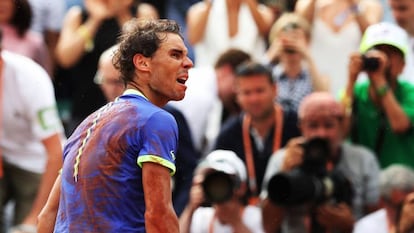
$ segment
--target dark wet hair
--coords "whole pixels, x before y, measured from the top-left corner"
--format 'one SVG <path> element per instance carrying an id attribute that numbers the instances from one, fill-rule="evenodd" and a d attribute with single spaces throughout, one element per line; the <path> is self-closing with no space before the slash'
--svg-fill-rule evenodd
<path id="1" fill-rule="evenodd" d="M 32 10 L 28 0 L 13 0 L 14 8 L 14 13 L 11 19 L 10 24 L 16 28 L 18 33 L 19 37 L 23 37 L 25 34 L 29 29 L 31 25 L 32 19 Z"/>
<path id="2" fill-rule="evenodd" d="M 124 27 L 123 32 L 119 39 L 119 48 L 114 55 L 113 60 L 113 64 L 121 72 L 121 77 L 125 83 L 132 81 L 134 77 L 135 67 L 133 61 L 134 54 L 141 54 L 146 57 L 152 57 L 166 37 L 166 33 L 173 33 L 177 34 L 182 38 L 179 25 L 175 21 L 166 19 L 131 19 Z"/>

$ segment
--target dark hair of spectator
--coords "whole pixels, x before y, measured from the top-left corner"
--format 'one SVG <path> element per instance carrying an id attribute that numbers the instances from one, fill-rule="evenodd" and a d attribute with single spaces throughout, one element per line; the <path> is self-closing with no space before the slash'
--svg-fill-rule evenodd
<path id="1" fill-rule="evenodd" d="M 259 75 L 265 75 L 268 79 L 269 83 L 274 84 L 275 82 L 272 76 L 272 73 L 270 69 L 266 66 L 256 62 L 253 62 L 249 61 L 251 62 L 246 62 L 238 66 L 235 71 L 236 79 L 249 77 Z"/>
<path id="2" fill-rule="evenodd" d="M 13 0 L 14 6 L 14 13 L 11 20 L 10 24 L 16 28 L 18 33 L 19 37 L 23 37 L 29 28 L 30 28 L 32 19 L 32 10 L 27 0 Z"/>
<path id="3" fill-rule="evenodd" d="M 249 54 L 239 49 L 235 49 L 233 48 L 226 51 L 220 55 L 216 62 L 214 66 L 216 69 L 221 67 L 225 65 L 230 65 L 230 67 L 235 71 L 236 67 L 245 62 L 250 61 L 251 58 Z"/>
<path id="4" fill-rule="evenodd" d="M 177 34 L 182 38 L 179 25 L 175 21 L 166 19 L 155 20 L 147 19 L 133 19 L 124 26 L 123 32 L 119 39 L 119 48 L 114 55 L 113 60 L 113 64 L 121 72 L 121 77 L 125 83 L 132 81 L 134 77 L 135 69 L 133 58 L 136 54 L 141 54 L 146 57 L 152 57 L 166 37 L 166 33 L 173 33 Z"/>

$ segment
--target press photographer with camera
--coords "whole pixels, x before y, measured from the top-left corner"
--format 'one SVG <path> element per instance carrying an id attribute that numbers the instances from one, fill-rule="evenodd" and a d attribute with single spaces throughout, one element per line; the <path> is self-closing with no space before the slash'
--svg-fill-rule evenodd
<path id="1" fill-rule="evenodd" d="M 350 136 L 353 142 L 364 145 L 376 153 L 382 168 L 397 163 L 405 164 L 414 168 L 414 132 L 413 128 L 414 116 L 414 85 L 400 78 L 405 65 L 405 60 L 409 48 L 408 43 L 408 36 L 404 30 L 393 24 L 383 22 L 368 27 L 362 39 L 359 51 L 350 56 L 348 83 L 342 101 L 351 120 L 350 127 Z M 364 80 L 358 79 L 364 74 L 368 77 Z"/>
<path id="2" fill-rule="evenodd" d="M 352 231 L 355 220 L 376 209 L 378 205 L 379 195 L 378 179 L 379 175 L 379 166 L 372 152 L 363 147 L 344 142 L 343 135 L 343 121 L 345 114 L 344 109 L 329 92 L 314 92 L 303 99 L 298 110 L 300 129 L 303 137 L 294 138 L 289 141 L 287 146 L 273 154 L 269 161 L 266 171 L 261 195 L 262 213 L 265 232 L 270 233 L 279 232 L 283 233 L 324 232 L 338 232 L 343 233 Z"/>
<path id="3" fill-rule="evenodd" d="M 261 213 L 259 207 L 245 204 L 245 196 L 247 189 L 247 179 L 246 168 L 242 160 L 233 151 L 227 150 L 214 150 L 200 163 L 195 172 L 193 179 L 193 185 L 190 192 L 190 200 L 179 219 L 181 233 L 202 233 L 206 232 L 215 233 L 233 232 L 242 233 L 264 233 L 263 229 Z"/>

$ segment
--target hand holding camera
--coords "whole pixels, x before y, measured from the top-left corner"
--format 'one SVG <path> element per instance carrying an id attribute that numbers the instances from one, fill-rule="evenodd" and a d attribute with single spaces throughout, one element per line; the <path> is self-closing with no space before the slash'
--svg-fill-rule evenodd
<path id="1" fill-rule="evenodd" d="M 327 229 L 332 230 L 336 229 L 342 232 L 351 232 L 355 221 L 354 215 L 353 217 L 351 207 L 344 203 L 340 203 L 336 205 L 326 204 L 322 205 L 317 208 L 317 220 L 321 225 Z"/>
<path id="2" fill-rule="evenodd" d="M 189 202 L 188 204 L 191 209 L 194 210 L 200 206 L 205 202 L 205 199 L 203 191 L 202 184 L 203 179 L 204 179 L 202 174 L 196 174 L 193 179 L 193 184 L 190 190 L 190 195 Z"/>
<path id="3" fill-rule="evenodd" d="M 271 201 L 277 204 L 290 206 L 291 205 L 298 205 L 306 203 L 310 203 L 319 204 L 332 199 L 336 202 L 340 202 L 351 203 L 353 192 L 350 182 L 342 173 L 336 170 L 328 171 L 326 165 L 331 151 L 329 141 L 322 138 L 312 138 L 301 144 L 303 148 L 303 162 L 297 167 L 287 172 L 281 172 L 275 175 L 269 180 L 268 187 L 268 196 Z"/>
<path id="4" fill-rule="evenodd" d="M 299 138 L 294 138 L 289 141 L 286 147 L 286 156 L 283 162 L 282 168 L 282 172 L 286 172 L 291 170 L 294 168 L 299 166 L 303 161 L 303 155 L 304 151 L 302 146 L 305 142 L 305 138 L 301 137 L 297 137 Z"/>
<path id="5" fill-rule="evenodd" d="M 364 54 L 355 53 L 351 54 L 348 68 L 349 72 L 349 78 L 351 83 L 355 83 L 357 79 L 360 72 L 364 71 L 367 73 L 368 77 L 373 83 L 376 86 L 380 86 L 386 84 L 385 73 L 386 68 L 388 61 L 387 56 L 384 52 L 377 50 L 373 49 Z"/>

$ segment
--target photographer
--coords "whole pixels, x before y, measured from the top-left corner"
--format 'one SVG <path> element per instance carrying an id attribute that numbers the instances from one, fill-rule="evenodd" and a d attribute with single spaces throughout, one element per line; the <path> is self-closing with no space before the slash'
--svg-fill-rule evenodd
<path id="1" fill-rule="evenodd" d="M 377 211 L 359 220 L 356 224 L 353 233 L 360 233 L 370 232 L 381 233 L 414 233 L 414 171 L 406 166 L 397 164 L 395 165 L 391 165 L 381 172 L 380 180 L 381 198 L 384 208 Z"/>
<path id="2" fill-rule="evenodd" d="M 306 19 L 295 13 L 284 13 L 272 26 L 269 37 L 269 42 L 270 46 L 266 54 L 266 58 L 269 62 L 272 69 L 272 73 L 277 85 L 277 102 L 283 107 L 283 111 L 293 119 L 291 122 L 296 126 L 291 128 L 296 131 L 300 131 L 297 127 L 297 112 L 299 104 L 304 97 L 314 91 L 328 91 L 330 81 L 328 77 L 321 74 L 316 66 L 310 51 L 309 43 L 311 36 L 310 32 L 311 28 Z"/>
<path id="3" fill-rule="evenodd" d="M 360 47 L 360 53 L 355 53 L 350 57 L 348 82 L 342 102 L 347 109 L 347 113 L 352 113 L 351 138 L 353 142 L 364 145 L 375 152 L 382 168 L 395 163 L 399 163 L 414 167 L 414 132 L 413 128 L 414 116 L 414 85 L 400 79 L 400 75 L 403 71 L 408 50 L 408 36 L 404 30 L 393 24 L 383 22 L 369 27 L 363 37 Z M 356 82 L 361 72 L 368 76 L 367 80 Z"/>
<path id="4" fill-rule="evenodd" d="M 343 142 L 343 119 L 345 114 L 341 105 L 328 92 L 315 92 L 304 98 L 299 107 L 299 126 L 303 137 L 290 139 L 286 147 L 276 152 L 270 159 L 266 170 L 264 184 L 262 190 L 262 213 L 265 232 L 274 233 L 280 229 L 282 233 L 325 232 L 352 232 L 354 221 L 359 218 L 377 208 L 379 196 L 378 184 L 379 166 L 373 154 L 363 147 Z M 327 146 L 324 163 L 326 171 L 330 174 L 340 174 L 341 176 L 333 175 L 329 178 L 334 181 L 339 177 L 343 178 L 343 182 L 332 182 L 333 193 L 341 194 L 343 190 L 351 194 L 346 198 L 339 198 L 335 195 L 323 195 L 319 197 L 304 199 L 296 204 L 292 200 L 300 199 L 296 197 L 309 191 L 304 188 L 310 186 L 306 184 L 297 185 L 292 186 L 289 188 L 301 190 L 285 197 L 285 201 L 280 201 L 280 196 L 270 195 L 276 193 L 289 193 L 281 186 L 271 185 L 274 177 L 281 174 L 292 174 L 300 168 L 305 167 L 308 160 L 304 145 L 316 138 L 325 141 Z M 306 182 L 309 178 L 307 176 L 299 177 Z M 320 184 L 324 184 L 327 178 L 321 178 Z M 352 198 L 349 204 L 344 200 Z M 319 231 L 312 230 L 319 226 Z"/>
<path id="5" fill-rule="evenodd" d="M 247 188 L 246 181 L 247 178 L 245 165 L 234 152 L 227 150 L 215 150 L 209 154 L 199 165 L 195 172 L 193 180 L 193 185 L 190 192 L 190 200 L 179 219 L 181 233 L 195 233 L 199 232 L 222 233 L 226 232 L 249 233 L 263 233 L 262 220 L 259 207 L 250 205 L 246 207 L 243 197 L 245 196 Z"/>

